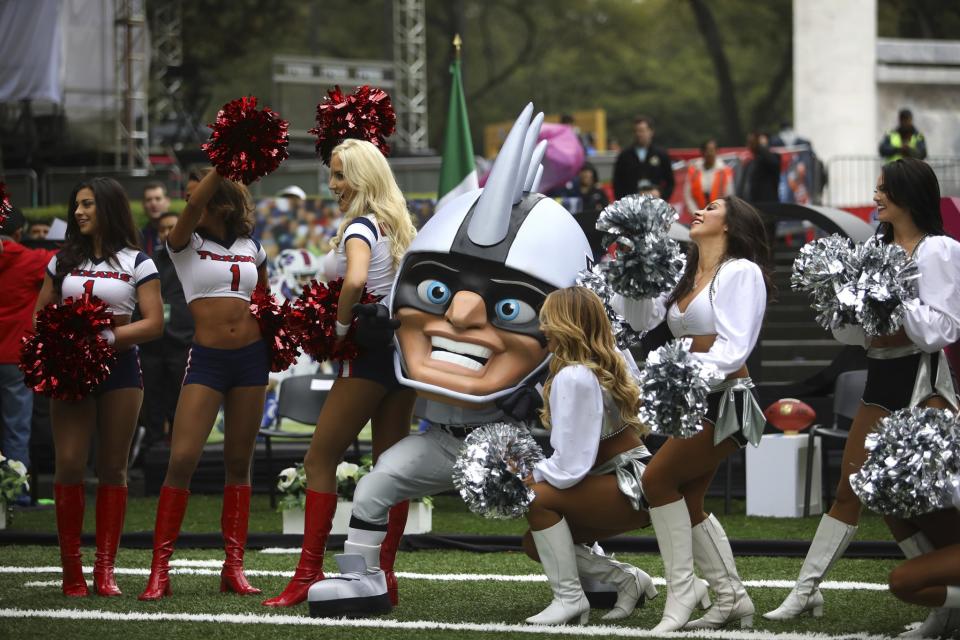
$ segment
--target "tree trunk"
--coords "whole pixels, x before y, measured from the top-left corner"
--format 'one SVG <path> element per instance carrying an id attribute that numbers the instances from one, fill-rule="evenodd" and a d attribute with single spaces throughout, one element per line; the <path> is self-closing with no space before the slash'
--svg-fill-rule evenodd
<path id="1" fill-rule="evenodd" d="M 705 0 L 690 0 L 690 4 L 697 22 L 698 29 L 703 37 L 706 48 L 715 70 L 722 118 L 728 143 L 739 143 L 745 140 L 739 115 L 736 93 L 731 76 L 729 64 L 724 51 L 721 36 L 712 11 Z"/>

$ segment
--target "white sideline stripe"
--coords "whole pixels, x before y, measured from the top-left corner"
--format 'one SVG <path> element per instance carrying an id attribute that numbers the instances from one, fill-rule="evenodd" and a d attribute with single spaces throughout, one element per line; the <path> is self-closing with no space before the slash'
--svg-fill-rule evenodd
<path id="1" fill-rule="evenodd" d="M 504 582 L 546 582 L 546 577 L 541 574 L 505 575 L 499 574 L 433 574 L 406 572 L 397 572 L 397 578 L 446 582 L 477 582 L 481 581 Z M 847 581 L 825 581 L 818 586 L 822 589 L 842 590 L 887 591 L 889 586 L 885 583 L 878 583 Z M 15 567 L 10 566 L 0 566 L 0 574 L 61 573 L 62 569 L 58 566 Z M 774 580 L 743 580 L 744 586 L 760 588 L 776 588 L 791 589 L 796 583 L 792 580 L 772 579 Z M 220 575 L 219 569 L 210 569 L 199 567 L 171 567 L 170 574 L 176 575 L 196 575 L 205 576 Z M 294 571 L 244 569 L 247 576 L 293 577 Z M 149 575 L 149 569 L 116 567 L 114 573 L 124 575 Z M 653 583 L 663 587 L 666 583 L 662 577 L 653 577 Z M 84 572 L 92 572 L 92 566 L 83 566 Z M 326 573 L 332 577 L 339 575 L 335 573 Z M 215 561 L 218 568 L 223 562 Z M 184 562 L 208 562 L 206 561 L 180 561 Z"/>
<path id="2" fill-rule="evenodd" d="M 171 613 L 122 613 L 113 611 L 68 609 L 52 610 L 1 608 L 0 618 L 25 618 L 141 622 L 163 622 L 167 621 L 207 623 L 290 625 L 322 627 L 345 627 L 375 629 L 418 630 L 441 630 L 445 631 L 583 636 L 651 637 L 712 638 L 727 640 L 757 640 L 763 638 L 773 638 L 779 640 L 887 640 L 889 636 L 855 633 L 833 635 L 821 633 L 799 632 L 776 633 L 769 630 L 748 631 L 726 630 L 701 630 L 664 634 L 645 629 L 601 625 L 589 626 L 562 626 L 552 627 L 499 623 L 454 623 L 427 621 L 406 621 L 375 619 L 314 618 L 277 614 L 203 614 Z"/>
<path id="3" fill-rule="evenodd" d="M 174 559 L 169 561 L 169 566 L 184 567 L 214 567 L 218 568 L 222 567 L 223 560 L 205 559 L 194 560 L 188 559 L 179 559 L 181 560 Z"/>

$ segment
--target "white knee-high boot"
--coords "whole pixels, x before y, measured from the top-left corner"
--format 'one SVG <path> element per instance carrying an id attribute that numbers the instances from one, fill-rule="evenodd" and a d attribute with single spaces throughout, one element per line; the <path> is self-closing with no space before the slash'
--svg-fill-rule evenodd
<path id="1" fill-rule="evenodd" d="M 926 619 L 916 627 L 899 635 L 902 638 L 929 638 L 947 636 L 960 628 L 960 609 L 949 608 L 946 603 L 941 607 L 933 608 Z M 914 558 L 934 550 L 934 546 L 921 531 L 897 543 L 908 560 Z"/>
<path id="2" fill-rule="evenodd" d="M 822 518 L 801 569 L 795 587 L 779 607 L 773 611 L 763 614 L 764 618 L 772 620 L 787 620 L 808 612 L 815 617 L 823 616 L 823 598 L 818 586 L 837 559 L 841 557 L 855 535 L 858 527 L 846 524 L 826 514 Z"/>
<path id="3" fill-rule="evenodd" d="M 581 624 L 585 624 L 589 618 L 590 605 L 582 589 L 577 571 L 577 563 L 572 535 L 565 520 L 561 518 L 557 524 L 540 531 L 532 531 L 532 536 L 545 573 L 553 593 L 553 600 L 542 612 L 526 619 L 528 624 L 551 625 L 560 625 L 575 619 Z"/>
<path id="4" fill-rule="evenodd" d="M 629 616 L 638 604 L 642 606 L 644 601 L 658 595 L 652 579 L 646 572 L 629 564 L 616 561 L 611 557 L 595 552 L 583 545 L 576 545 L 575 549 L 577 569 L 580 576 L 616 586 L 618 594 L 616 605 L 601 619 L 608 620 L 622 619 Z"/>
<path id="5" fill-rule="evenodd" d="M 717 629 L 729 623 L 739 621 L 741 627 L 751 627 L 755 608 L 741 581 L 737 571 L 731 546 L 725 532 L 717 519 L 713 514 L 692 529 L 694 562 L 715 592 L 714 604 L 704 616 L 687 624 L 685 629 Z"/>
<path id="6" fill-rule="evenodd" d="M 679 630 L 686 624 L 698 603 L 704 606 L 709 606 L 709 597 L 703 584 L 693 573 L 692 529 L 688 511 L 684 499 L 666 505 L 652 508 L 649 511 L 664 564 L 667 586 L 667 597 L 661 622 L 652 630 L 656 632 L 667 632 Z"/>

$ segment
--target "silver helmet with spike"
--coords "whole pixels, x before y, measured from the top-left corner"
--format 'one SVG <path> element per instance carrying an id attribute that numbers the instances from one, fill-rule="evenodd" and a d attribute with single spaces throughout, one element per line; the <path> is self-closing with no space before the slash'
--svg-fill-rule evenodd
<path id="1" fill-rule="evenodd" d="M 586 238 L 572 215 L 558 203 L 537 193 L 547 141 L 536 143 L 544 114 L 533 115 L 533 104 L 528 104 L 515 122 L 503 144 L 484 187 L 458 196 L 434 213 L 408 248 L 395 280 L 390 305 L 392 313 L 404 320 L 398 310 L 409 308 L 446 318 L 454 295 L 461 290 L 476 293 L 486 302 L 490 325 L 499 330 L 536 337 L 543 345 L 537 314 L 546 295 L 553 290 L 574 285 L 578 271 L 591 265 L 592 253 Z M 507 394 L 542 369 L 548 358 L 547 351 L 523 377 L 502 388 L 464 391 L 446 388 L 440 384 L 424 382 L 409 374 L 403 340 L 398 338 L 396 372 L 402 384 L 462 403 L 483 404 Z M 511 319 L 501 313 L 498 305 L 507 301 L 526 311 Z M 487 364 L 480 355 L 466 354 L 485 368 Z M 450 362 L 456 357 L 441 353 Z"/>

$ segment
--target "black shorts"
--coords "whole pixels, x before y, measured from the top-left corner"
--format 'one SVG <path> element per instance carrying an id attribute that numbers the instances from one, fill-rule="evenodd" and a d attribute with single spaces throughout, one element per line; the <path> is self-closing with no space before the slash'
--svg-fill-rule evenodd
<path id="1" fill-rule="evenodd" d="M 903 357 L 887 359 L 867 358 L 867 379 L 862 399 L 862 403 L 880 407 L 892 412 L 909 407 L 919 367 L 924 353 L 915 353 Z M 932 354 L 931 376 L 935 376 L 939 362 L 938 358 L 943 357 L 942 352 Z"/>
<path id="2" fill-rule="evenodd" d="M 261 339 L 247 346 L 236 349 L 219 349 L 193 344 L 188 353 L 186 370 L 182 386 L 190 384 L 201 384 L 223 393 L 235 387 L 267 386 L 270 368 L 270 356 L 266 342 Z"/>
<path id="3" fill-rule="evenodd" d="M 119 353 L 116 361 L 111 365 L 110 374 L 93 392 L 94 397 L 108 392 L 120 389 L 133 388 L 143 389 L 143 380 L 138 348 L 135 346 L 130 349 Z"/>
<path id="4" fill-rule="evenodd" d="M 726 390 L 709 393 L 707 397 L 707 411 L 703 418 L 714 426 L 719 416 L 719 409 L 721 398 L 726 392 Z M 738 431 L 730 436 L 738 445 L 741 449 L 749 443 L 742 431 Z M 735 393 L 735 410 L 737 416 L 743 416 L 743 397 L 742 393 Z M 754 390 L 752 388 L 749 393 L 754 394 Z"/>
<path id="5" fill-rule="evenodd" d="M 376 349 L 365 349 L 356 359 L 339 362 L 338 378 L 359 378 L 373 381 L 385 387 L 389 392 L 402 387 L 395 376 L 394 361 L 394 345 L 388 345 L 387 347 Z"/>

